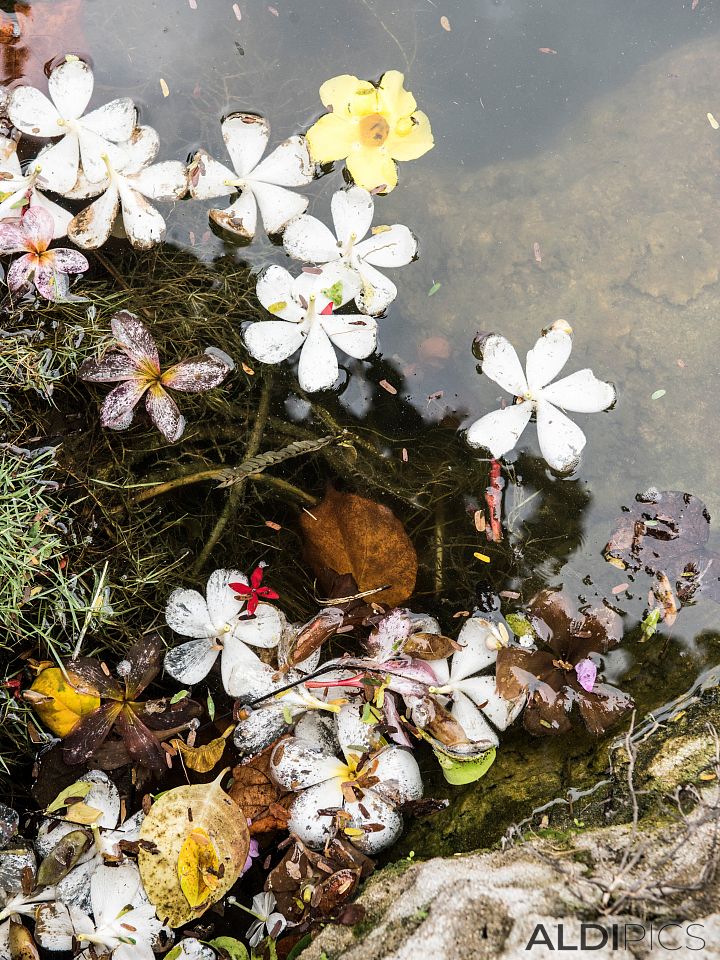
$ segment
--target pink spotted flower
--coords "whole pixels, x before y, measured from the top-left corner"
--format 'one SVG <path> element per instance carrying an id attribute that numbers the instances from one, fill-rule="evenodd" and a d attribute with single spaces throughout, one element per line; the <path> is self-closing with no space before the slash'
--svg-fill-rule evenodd
<path id="1" fill-rule="evenodd" d="M 120 311 L 113 316 L 110 324 L 118 346 L 99 359 L 86 361 L 80 368 L 79 377 L 90 382 L 118 383 L 104 399 L 101 410 L 101 424 L 111 429 L 121 430 L 130 426 L 137 406 L 143 398 L 150 419 L 167 440 L 173 442 L 179 439 L 187 423 L 167 389 L 196 393 L 207 391 L 223 382 L 232 369 L 232 362 L 210 351 L 180 362 L 162 372 L 157 347 L 150 333 L 137 316 L 127 311 Z"/>
<path id="2" fill-rule="evenodd" d="M 0 222 L 0 254 L 22 253 L 23 255 L 13 262 L 8 271 L 7 280 L 9 289 L 14 292 L 24 289 L 33 283 L 39 294 L 49 301 L 58 301 L 66 299 L 69 293 L 69 275 L 83 273 L 89 269 L 89 262 L 79 251 L 68 248 L 49 249 L 55 233 L 55 223 L 52 214 L 41 206 L 29 206 L 20 218 Z"/>

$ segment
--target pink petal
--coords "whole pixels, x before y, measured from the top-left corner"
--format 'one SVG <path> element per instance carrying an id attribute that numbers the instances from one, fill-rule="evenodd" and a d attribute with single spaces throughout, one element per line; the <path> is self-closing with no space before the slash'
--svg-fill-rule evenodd
<path id="1" fill-rule="evenodd" d="M 159 357 L 156 345 L 150 333 L 137 316 L 124 310 L 115 314 L 111 321 L 111 328 L 114 337 L 138 363 L 150 363 L 159 373 Z"/>
<path id="2" fill-rule="evenodd" d="M 53 240 L 55 229 L 55 224 L 52 216 L 45 208 L 38 206 L 27 208 L 22 216 L 22 227 L 26 237 L 27 248 L 40 252 L 44 252 Z"/>
<path id="3" fill-rule="evenodd" d="M 161 381 L 163 385 L 179 391 L 188 392 L 203 392 L 217 386 L 226 378 L 230 371 L 229 366 L 219 357 L 207 355 L 203 355 L 180 362 L 169 369 L 162 375 Z"/>
<path id="4" fill-rule="evenodd" d="M 56 301 L 64 299 L 68 291 L 69 287 L 65 275 L 56 271 L 51 264 L 42 262 L 36 266 L 33 280 L 36 288 L 39 294 L 46 299 L 50 301 Z"/>
<path id="5" fill-rule="evenodd" d="M 89 263 L 86 257 L 76 250 L 69 248 L 58 248 L 50 251 L 46 256 L 51 258 L 55 269 L 59 272 L 67 274 L 74 274 L 83 273 L 89 269 Z"/>
<path id="6" fill-rule="evenodd" d="M 578 662 L 575 666 L 575 670 L 579 684 L 581 685 L 583 689 L 590 693 L 593 691 L 597 675 L 597 666 L 591 659 L 587 658 Z"/>
<path id="7" fill-rule="evenodd" d="M 137 367 L 135 361 L 125 353 L 117 352 L 111 352 L 100 360 L 86 360 L 79 369 L 79 378 L 88 382 L 119 382 L 135 378 L 137 374 Z"/>
<path id="8" fill-rule="evenodd" d="M 150 418 L 166 439 L 171 442 L 178 440 L 184 431 L 186 421 L 173 400 L 160 384 L 154 384 L 147 393 L 145 402 Z"/>
<path id="9" fill-rule="evenodd" d="M 139 379 L 135 380 L 127 380 L 112 390 L 104 400 L 101 410 L 101 422 L 103 426 L 112 428 L 119 422 L 127 423 L 128 418 L 147 389 L 149 385 L 147 380 Z"/>
<path id="10" fill-rule="evenodd" d="M 0 254 L 8 254 L 28 251 L 27 238 L 23 229 L 21 220 L 19 218 L 0 223 Z"/>
<path id="11" fill-rule="evenodd" d="M 36 258 L 34 254 L 26 254 L 13 262 L 8 271 L 7 278 L 7 283 L 10 290 L 14 292 L 25 286 L 28 282 L 28 278 L 36 266 Z"/>

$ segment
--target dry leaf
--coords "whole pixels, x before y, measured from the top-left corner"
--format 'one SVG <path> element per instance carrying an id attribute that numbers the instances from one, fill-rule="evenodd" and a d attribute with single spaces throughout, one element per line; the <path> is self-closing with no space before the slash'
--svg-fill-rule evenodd
<path id="1" fill-rule="evenodd" d="M 165 792 L 156 800 L 142 824 L 140 840 L 150 842 L 150 849 L 142 845 L 137 859 L 145 892 L 156 909 L 159 918 L 172 927 L 177 927 L 200 916 L 214 903 L 221 899 L 240 876 L 248 855 L 249 837 L 245 814 L 219 785 L 224 772 L 212 783 L 179 787 Z M 199 905 L 191 905 L 181 885 L 178 868 L 181 853 L 187 839 L 198 830 L 203 831 L 217 855 L 217 885 Z"/>
<path id="2" fill-rule="evenodd" d="M 450 22 L 447 16 L 442 16 L 440 19 L 440 23 L 442 27 L 445 31 L 450 32 L 451 28 Z"/>
<path id="3" fill-rule="evenodd" d="M 286 827 L 289 815 L 287 810 L 294 796 L 291 792 L 282 796 L 269 776 L 269 763 L 272 747 L 248 763 L 234 767 L 232 772 L 233 780 L 228 792 L 235 802 L 239 804 L 251 822 L 249 834 L 254 835 L 272 832 Z"/>
<path id="4" fill-rule="evenodd" d="M 8 937 L 8 949 L 11 960 L 39 960 L 39 953 L 32 935 L 28 929 L 20 922 L 10 918 L 9 924 Z"/>
<path id="5" fill-rule="evenodd" d="M 313 508 L 315 520 L 302 514 L 300 522 L 304 538 L 306 560 L 318 576 L 323 576 L 329 569 L 341 575 L 352 574 L 360 592 L 388 585 L 387 589 L 372 597 L 375 602 L 396 605 L 408 599 L 414 590 L 418 565 L 416 552 L 401 523 L 389 508 L 354 494 L 339 492 L 332 487 L 318 506 Z"/>
<path id="6" fill-rule="evenodd" d="M 225 749 L 227 738 L 233 730 L 232 724 L 222 736 L 214 739 L 207 744 L 196 747 L 190 746 L 178 737 L 169 741 L 174 748 L 179 751 L 186 766 L 193 771 L 200 773 L 209 773 L 220 761 Z"/>
<path id="7" fill-rule="evenodd" d="M 221 876 L 219 859 L 215 846 L 203 828 L 195 828 L 183 843 L 178 857 L 177 870 L 181 888 L 190 906 L 196 908 L 209 898 L 213 891 L 217 889 Z"/>
<path id="8" fill-rule="evenodd" d="M 65 737 L 72 731 L 81 718 L 100 708 L 100 698 L 92 695 L 80 693 L 70 686 L 60 668 L 52 667 L 41 672 L 24 696 L 50 731 L 60 737 Z"/>

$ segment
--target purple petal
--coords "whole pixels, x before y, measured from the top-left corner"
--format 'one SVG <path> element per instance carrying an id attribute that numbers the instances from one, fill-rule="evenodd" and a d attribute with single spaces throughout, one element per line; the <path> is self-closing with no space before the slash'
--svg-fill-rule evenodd
<path id="1" fill-rule="evenodd" d="M 597 675 L 597 667 L 591 659 L 587 658 L 578 662 L 575 666 L 575 670 L 579 684 L 590 694 L 593 690 Z"/>
<path id="2" fill-rule="evenodd" d="M 100 360 L 87 360 L 81 366 L 79 372 L 80 379 L 91 382 L 119 382 L 135 378 L 138 372 L 136 362 L 125 353 L 111 352 Z"/>
<path id="3" fill-rule="evenodd" d="M 161 381 L 163 385 L 182 392 L 203 392 L 217 386 L 226 378 L 230 371 L 230 367 L 219 357 L 210 355 L 202 355 L 181 362 L 168 369 L 162 376 Z"/>
<path id="4" fill-rule="evenodd" d="M 19 218 L 0 223 L 0 254 L 8 254 L 28 251 L 29 249 L 26 236 L 22 226 L 22 222 Z"/>
<path id="5" fill-rule="evenodd" d="M 101 422 L 103 426 L 113 428 L 119 422 L 127 425 L 129 415 L 134 409 L 147 389 L 149 385 L 147 380 L 138 379 L 136 380 L 127 380 L 112 390 L 104 400 L 101 410 Z"/>
<path id="6" fill-rule="evenodd" d="M 178 440 L 184 431 L 186 421 L 173 400 L 160 384 L 156 384 L 151 387 L 146 396 L 145 404 L 151 419 L 166 439 L 171 442 Z"/>
<path id="7" fill-rule="evenodd" d="M 55 270 L 62 273 L 69 274 L 85 273 L 89 268 L 89 263 L 85 256 L 78 251 L 70 248 L 59 248 L 49 251 L 46 255 L 46 259 L 53 263 Z"/>
<path id="8" fill-rule="evenodd" d="M 111 324 L 113 336 L 138 363 L 148 362 L 159 371 L 159 357 L 156 345 L 150 333 L 137 316 L 127 311 L 120 311 L 112 317 Z"/>
<path id="9" fill-rule="evenodd" d="M 40 252 L 46 251 L 54 237 L 55 225 L 53 217 L 47 210 L 40 206 L 26 208 L 21 220 L 23 231 L 25 235 L 27 248 Z"/>
<path id="10" fill-rule="evenodd" d="M 22 288 L 27 284 L 29 276 L 36 266 L 36 258 L 34 254 L 26 254 L 13 262 L 8 271 L 7 278 L 7 283 L 10 290 L 14 292 Z"/>

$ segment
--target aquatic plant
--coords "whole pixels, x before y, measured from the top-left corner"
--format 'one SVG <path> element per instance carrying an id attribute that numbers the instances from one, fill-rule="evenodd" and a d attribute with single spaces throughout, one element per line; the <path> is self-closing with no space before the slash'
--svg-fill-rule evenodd
<path id="1" fill-rule="evenodd" d="M 182 436 L 186 423 L 175 402 L 167 392 L 167 388 L 183 392 L 204 392 L 222 383 L 231 371 L 230 363 L 215 353 L 206 353 L 177 363 L 165 371 L 161 371 L 158 351 L 152 336 L 136 315 L 126 311 L 120 311 L 113 316 L 110 326 L 118 347 L 98 360 L 86 360 L 79 371 L 80 378 L 89 382 L 107 383 L 114 382 L 120 383 L 106 396 L 101 409 L 101 423 L 113 430 L 126 430 L 133 421 L 136 407 L 143 398 L 149 418 L 168 441 L 174 442 Z"/>
<path id="2" fill-rule="evenodd" d="M 23 291 L 33 284 L 41 296 L 50 301 L 67 299 L 69 295 L 69 275 L 83 273 L 89 269 L 89 262 L 80 252 L 69 248 L 48 248 L 55 234 L 55 223 L 52 213 L 39 205 L 27 207 L 18 219 L 0 221 L 0 254 L 24 253 L 9 268 L 7 276 L 8 287 L 13 292 Z"/>
<path id="3" fill-rule="evenodd" d="M 355 300 L 360 311 L 375 316 L 385 311 L 397 296 L 397 289 L 394 283 L 378 271 L 375 267 L 398 267 L 410 263 L 417 255 L 417 240 L 406 226 L 400 224 L 373 226 L 371 238 L 363 239 L 371 228 L 374 211 L 373 196 L 363 188 L 355 186 L 335 193 L 330 203 L 335 235 L 317 218 L 304 214 L 289 223 L 283 235 L 283 244 L 287 252 L 296 259 L 323 265 L 323 274 L 329 286 L 338 282 L 343 283 L 343 295 Z"/>
<path id="4" fill-rule="evenodd" d="M 434 146 L 428 117 L 419 110 L 412 94 L 404 89 L 404 75 L 397 70 L 385 72 L 377 85 L 350 75 L 341 75 L 326 81 L 320 88 L 320 99 L 330 111 L 319 119 L 306 133 L 312 159 L 322 164 L 345 159 L 348 172 L 358 186 L 383 193 L 390 192 L 397 183 L 397 161 L 408 161 L 420 158 Z"/>
<path id="5" fill-rule="evenodd" d="M 294 279 L 284 267 L 272 265 L 260 275 L 257 285 L 257 298 L 272 315 L 281 319 L 254 322 L 244 332 L 245 343 L 252 356 L 264 363 L 277 364 L 291 357 L 299 350 L 298 377 L 302 389 L 310 393 L 331 388 L 338 377 L 339 368 L 334 345 L 355 359 L 366 359 L 376 348 L 377 323 L 373 318 L 357 314 L 334 314 L 333 307 L 350 299 L 352 293 L 343 287 L 333 289 L 323 275 L 304 272 Z"/>
<path id="6" fill-rule="evenodd" d="M 225 209 L 211 208 L 208 215 L 215 224 L 242 239 L 252 239 L 256 231 L 258 207 L 267 234 L 280 234 L 288 222 L 306 210 L 310 200 L 288 189 L 309 184 L 315 175 L 315 167 L 310 158 L 305 137 L 294 136 L 284 141 L 262 160 L 270 135 L 270 123 L 263 117 L 248 113 L 233 113 L 222 121 L 222 135 L 234 168 L 234 172 L 202 150 L 196 153 L 189 167 L 189 194 L 195 199 L 211 199 L 239 192 L 240 196 Z"/>
<path id="7" fill-rule="evenodd" d="M 86 114 L 85 110 L 92 96 L 94 85 L 94 74 L 87 63 L 69 53 L 62 62 L 52 70 L 48 79 L 50 99 L 34 87 L 20 86 L 13 91 L 8 104 L 8 114 L 14 126 L 27 136 L 43 138 L 62 138 L 42 153 L 40 161 L 42 179 L 46 188 L 62 194 L 72 190 L 78 180 L 81 162 L 84 176 L 91 184 L 101 181 L 106 174 L 106 162 L 121 170 L 129 160 L 123 142 L 129 140 L 135 126 L 136 112 L 133 101 L 128 98 L 116 99 Z"/>
<path id="8" fill-rule="evenodd" d="M 577 464 L 586 442 L 584 433 L 562 410 L 585 413 L 600 412 L 609 408 L 616 401 L 615 389 L 611 384 L 598 380 L 589 369 L 581 370 L 551 384 L 569 358 L 572 346 L 572 330 L 565 321 L 559 320 L 545 331 L 528 353 L 525 374 L 514 348 L 504 337 L 496 334 L 479 335 L 474 344 L 481 358 L 482 372 L 514 396 L 515 402 L 480 418 L 467 429 L 467 440 L 472 446 L 488 448 L 496 459 L 513 449 L 532 416 L 536 415 L 538 439 L 543 457 L 552 468 L 562 472 L 571 471 Z"/>

